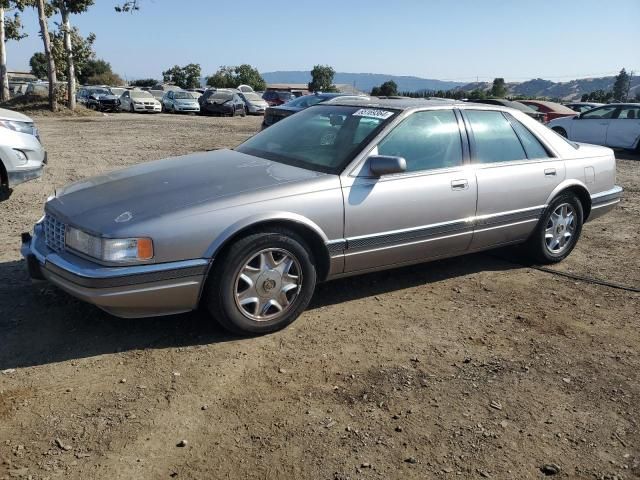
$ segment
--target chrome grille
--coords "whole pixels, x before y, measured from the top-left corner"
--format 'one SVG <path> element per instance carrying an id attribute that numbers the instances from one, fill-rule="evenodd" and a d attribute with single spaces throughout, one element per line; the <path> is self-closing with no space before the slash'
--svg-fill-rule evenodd
<path id="1" fill-rule="evenodd" d="M 43 222 L 45 242 L 49 248 L 56 252 L 61 252 L 65 250 L 65 224 L 59 221 L 54 217 L 47 213 Z"/>

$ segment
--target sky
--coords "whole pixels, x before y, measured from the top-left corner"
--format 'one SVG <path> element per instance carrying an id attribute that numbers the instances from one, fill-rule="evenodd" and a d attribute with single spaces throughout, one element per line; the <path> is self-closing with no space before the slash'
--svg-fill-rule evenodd
<path id="1" fill-rule="evenodd" d="M 316 64 L 330 64 L 336 71 L 404 75 L 466 82 L 504 77 L 508 81 L 521 81 L 539 77 L 555 81 L 616 74 L 623 66 L 640 74 L 640 0 L 339 0 L 285 2 L 280 0 L 263 1 L 221 2 L 214 0 L 140 0 L 141 10 L 132 14 L 115 13 L 114 7 L 119 0 L 97 0 L 87 13 L 72 16 L 72 22 L 85 36 L 92 31 L 97 37 L 94 47 L 98 57 L 110 62 L 115 72 L 126 79 L 161 78 L 161 72 L 176 64 L 200 63 L 204 76 L 214 73 L 220 65 L 252 64 L 262 72 L 281 70 L 309 70 Z M 29 70 L 29 59 L 34 52 L 42 50 L 36 13 L 29 8 L 22 16 L 28 38 L 7 43 L 8 70 Z M 50 20 L 50 29 L 60 18 L 56 16 Z"/>

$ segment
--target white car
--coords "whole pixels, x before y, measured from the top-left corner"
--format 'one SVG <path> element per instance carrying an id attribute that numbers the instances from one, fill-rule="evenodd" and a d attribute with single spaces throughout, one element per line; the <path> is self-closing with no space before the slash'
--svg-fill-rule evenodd
<path id="1" fill-rule="evenodd" d="M 561 135 L 573 141 L 627 149 L 640 149 L 640 103 L 628 103 L 624 104 L 610 104 L 602 106 L 572 117 L 565 117 L 552 120 L 547 125 Z"/>
<path id="2" fill-rule="evenodd" d="M 38 132 L 32 119 L 20 113 L 0 108 L 0 188 L 4 187 L 11 188 L 26 181 L 40 177 L 47 162 L 47 154 L 40 142 Z"/>
<path id="3" fill-rule="evenodd" d="M 132 113 L 137 112 L 143 112 L 158 113 L 162 111 L 161 102 L 156 99 L 152 94 L 147 91 L 139 90 L 133 90 L 129 91 L 125 91 L 120 98 L 120 109 L 124 111 L 128 111 Z"/>

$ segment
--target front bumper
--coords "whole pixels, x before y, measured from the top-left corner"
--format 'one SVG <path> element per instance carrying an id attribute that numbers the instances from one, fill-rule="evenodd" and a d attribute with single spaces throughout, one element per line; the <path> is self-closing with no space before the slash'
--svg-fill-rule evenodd
<path id="1" fill-rule="evenodd" d="M 34 279 L 46 280 L 79 299 L 95 305 L 113 315 L 125 318 L 134 318 L 175 314 L 192 310 L 197 307 L 204 282 L 210 263 L 208 259 L 199 259 L 166 263 L 129 266 L 109 267 L 94 263 L 67 252 L 56 253 L 46 246 L 41 224 L 36 224 L 33 235 L 26 233 L 22 235 L 22 244 L 21 253 L 26 260 L 30 275 Z"/>
<path id="2" fill-rule="evenodd" d="M 36 179 L 41 177 L 44 171 L 45 166 L 47 163 L 47 154 L 42 148 L 40 152 L 32 152 L 33 154 L 38 153 L 37 158 L 29 160 L 26 164 L 15 167 L 7 171 L 8 188 L 13 188 L 18 185 L 25 182 Z"/>
<path id="3" fill-rule="evenodd" d="M 138 105 L 134 104 L 134 111 L 137 112 L 145 112 L 156 113 L 160 113 L 162 109 L 160 105 Z"/>
<path id="4" fill-rule="evenodd" d="M 200 106 L 198 105 L 175 105 L 175 110 L 178 112 L 196 112 L 196 113 L 200 111 Z"/>

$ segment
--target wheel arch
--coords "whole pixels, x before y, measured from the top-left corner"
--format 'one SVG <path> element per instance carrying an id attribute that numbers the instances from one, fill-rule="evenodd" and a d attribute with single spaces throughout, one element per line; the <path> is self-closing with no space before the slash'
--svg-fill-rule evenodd
<path id="1" fill-rule="evenodd" d="M 586 186 L 581 182 L 577 180 L 571 180 L 563 182 L 554 189 L 547 199 L 546 204 L 547 206 L 552 202 L 554 198 L 563 193 L 570 192 L 575 194 L 581 202 L 583 209 L 583 216 L 584 214 L 583 222 L 587 220 L 591 211 L 591 196 Z"/>
<path id="2" fill-rule="evenodd" d="M 314 256 L 319 282 L 327 278 L 330 267 L 330 255 L 327 246 L 328 239 L 320 227 L 309 219 L 300 215 L 288 213 L 274 213 L 248 218 L 235 223 L 223 231 L 209 247 L 205 253 L 205 257 L 213 259 L 217 256 L 237 240 L 245 236 L 273 228 L 289 229 L 301 237 L 307 244 Z"/>

